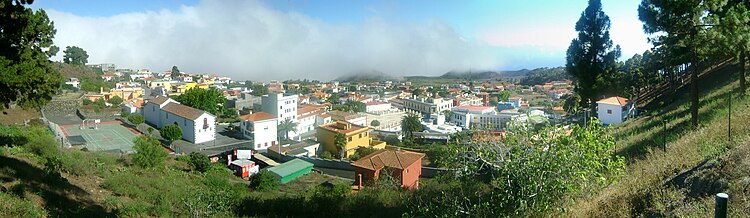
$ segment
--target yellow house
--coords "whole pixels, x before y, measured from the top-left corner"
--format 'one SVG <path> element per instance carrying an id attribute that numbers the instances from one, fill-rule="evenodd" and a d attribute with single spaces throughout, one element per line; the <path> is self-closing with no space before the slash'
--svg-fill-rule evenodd
<path id="1" fill-rule="evenodd" d="M 372 139 L 369 134 L 369 127 L 354 124 L 344 121 L 338 121 L 330 123 L 324 124 L 316 128 L 316 136 L 324 151 L 327 151 L 334 155 L 340 154 L 339 148 L 336 147 L 335 142 L 335 138 L 338 133 L 344 134 L 346 143 L 344 153 L 344 157 L 348 157 L 356 152 L 357 148 L 362 147 L 381 149 L 385 148 L 386 144 L 385 142 Z"/>
<path id="2" fill-rule="evenodd" d="M 194 88 L 198 86 L 198 84 L 194 82 L 188 82 L 190 83 L 174 84 L 172 87 L 172 91 L 175 93 L 183 94 L 186 91 L 190 89 Z"/>

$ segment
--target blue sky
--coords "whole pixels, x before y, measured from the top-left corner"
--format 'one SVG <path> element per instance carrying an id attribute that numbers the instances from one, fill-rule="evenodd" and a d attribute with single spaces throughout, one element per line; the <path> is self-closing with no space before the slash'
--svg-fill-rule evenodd
<path id="1" fill-rule="evenodd" d="M 310 68 L 292 66 L 283 60 L 265 59 L 257 63 L 261 66 L 249 70 L 219 66 L 192 66 L 188 56 L 173 54 L 163 54 L 180 58 L 159 58 L 164 64 L 140 60 L 132 55 L 118 55 L 125 48 L 83 39 L 92 34 L 101 34 L 102 30 L 79 25 L 107 26 L 111 29 L 121 29 L 139 40 L 134 40 L 132 47 L 163 44 L 170 39 L 152 42 L 148 36 L 165 29 L 177 31 L 192 29 L 191 33 L 206 34 L 199 27 L 222 31 L 202 25 L 219 26 L 226 24 L 231 34 L 218 36 L 231 40 L 242 39 L 241 35 L 270 31 L 268 36 L 258 36 L 256 43 L 246 45 L 248 50 L 261 53 L 273 53 L 274 58 L 285 58 L 310 62 L 331 62 L 327 64 L 316 64 L 316 71 L 331 71 L 326 78 L 359 70 L 376 70 L 398 75 L 410 75 L 419 74 L 438 75 L 444 70 L 486 69 L 491 70 L 512 70 L 526 68 L 564 66 L 565 50 L 575 36 L 574 25 L 588 2 L 584 1 L 528 0 L 524 1 L 459 1 L 455 0 L 435 1 L 418 0 L 412 1 L 371 0 L 351 1 L 336 1 L 288 0 L 253 2 L 239 1 L 197 1 L 163 0 L 105 1 L 83 0 L 42 0 L 34 3 L 33 8 L 44 8 L 58 25 L 58 44 L 82 45 L 92 56 L 90 62 L 112 62 L 128 67 L 166 68 L 180 63 L 194 71 L 209 71 L 213 69 L 252 79 L 264 79 L 260 71 L 282 71 L 281 77 L 304 76 L 289 72 Z M 612 21 L 612 39 L 623 48 L 623 59 L 650 48 L 637 17 L 637 0 L 605 0 L 602 5 Z M 330 51 L 314 47 L 321 52 L 306 54 L 311 48 L 302 45 L 312 45 L 336 47 Z M 375 58 L 368 54 L 376 54 L 386 57 L 404 53 L 410 54 L 401 58 Z M 141 48 L 157 55 L 167 48 Z M 337 70 L 334 61 L 347 60 L 343 70 Z M 195 51 L 212 52 L 212 48 L 196 47 Z M 315 34 L 299 40 L 294 34 Z M 441 62 L 439 67 L 431 67 L 431 61 Z M 415 62 L 420 66 L 397 66 Z M 414 60 L 404 61 L 420 54 L 426 54 Z M 440 46 L 421 42 L 446 43 Z M 452 66 L 445 60 L 457 60 Z M 202 41 L 196 35 L 191 41 Z M 410 48 L 415 43 L 416 51 Z M 244 32 L 236 28 L 247 28 Z M 384 65 L 395 65 L 380 69 Z M 83 36 L 85 31 L 93 32 Z"/>

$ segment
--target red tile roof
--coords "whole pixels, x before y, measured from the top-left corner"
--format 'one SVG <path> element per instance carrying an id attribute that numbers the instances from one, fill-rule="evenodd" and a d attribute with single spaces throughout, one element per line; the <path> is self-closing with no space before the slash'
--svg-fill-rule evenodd
<path id="1" fill-rule="evenodd" d="M 608 104 L 613 105 L 617 105 L 622 106 L 627 105 L 629 100 L 626 98 L 615 96 L 616 97 L 611 97 L 607 98 L 597 101 L 597 103 Z"/>
<path id="2" fill-rule="evenodd" d="M 494 107 L 484 106 L 473 106 L 467 105 L 465 106 L 459 106 L 455 107 L 455 108 L 471 110 L 472 111 L 480 111 L 492 108 Z"/>
<path id="3" fill-rule="evenodd" d="M 240 116 L 239 118 L 244 120 L 253 121 L 259 121 L 272 119 L 276 118 L 274 116 L 268 113 L 264 112 L 256 112 L 258 113 L 249 114 Z"/>
<path id="4" fill-rule="evenodd" d="M 425 154 L 409 151 L 403 150 L 399 150 L 381 149 L 370 154 L 352 163 L 353 166 L 366 169 L 373 170 L 379 170 L 385 168 L 385 167 L 399 169 L 404 169 L 410 166 L 419 160 L 425 157 Z"/>

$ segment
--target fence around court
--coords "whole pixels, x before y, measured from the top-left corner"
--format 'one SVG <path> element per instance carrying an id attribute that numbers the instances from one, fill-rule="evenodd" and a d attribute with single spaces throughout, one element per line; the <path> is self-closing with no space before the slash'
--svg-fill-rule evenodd
<path id="1" fill-rule="evenodd" d="M 51 121 L 50 121 L 46 118 L 45 111 L 46 110 L 42 109 L 40 111 L 42 115 L 42 119 L 44 123 L 46 123 L 49 128 L 53 133 L 55 135 L 55 139 L 59 142 L 61 147 L 68 148 L 72 147 L 72 146 L 65 136 L 65 133 L 59 125 Z"/>

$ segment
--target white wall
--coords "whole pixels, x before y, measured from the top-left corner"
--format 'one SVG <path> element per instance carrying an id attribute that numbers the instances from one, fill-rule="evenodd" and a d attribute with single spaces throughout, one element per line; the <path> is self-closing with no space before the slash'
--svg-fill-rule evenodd
<path id="1" fill-rule="evenodd" d="M 377 112 L 386 111 L 390 109 L 391 108 L 391 104 L 389 103 L 385 103 L 387 104 L 383 104 L 367 105 L 366 108 L 366 112 Z"/>
<path id="2" fill-rule="evenodd" d="M 622 122 L 622 107 L 618 105 L 604 104 L 599 103 L 597 109 L 597 115 L 599 120 L 604 124 L 618 124 Z M 610 111 L 611 109 L 611 114 L 607 113 L 609 109 Z"/>
<path id="3" fill-rule="evenodd" d="M 245 136 L 253 140 L 253 150 L 261 150 L 266 149 L 272 145 L 278 143 L 277 128 L 277 124 L 276 119 L 270 119 L 266 120 L 262 120 L 257 122 L 243 120 L 241 123 L 241 127 Z"/>
<path id="4" fill-rule="evenodd" d="M 199 117 L 194 123 L 193 128 L 195 131 L 191 134 L 194 139 L 193 143 L 201 143 L 214 140 L 215 138 L 216 127 L 215 121 L 215 117 L 209 114 L 204 112 L 204 114 Z M 205 118 L 207 122 L 207 128 L 204 129 L 203 125 L 204 123 Z M 182 131 L 185 133 L 185 130 Z"/>

